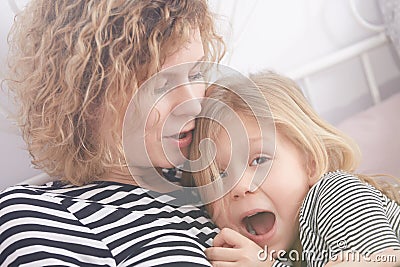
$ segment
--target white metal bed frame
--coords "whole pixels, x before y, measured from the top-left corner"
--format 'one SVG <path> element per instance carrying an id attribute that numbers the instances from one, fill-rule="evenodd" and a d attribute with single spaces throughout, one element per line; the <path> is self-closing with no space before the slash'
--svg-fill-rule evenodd
<path id="1" fill-rule="evenodd" d="M 343 49 L 335 52 L 310 63 L 305 65 L 298 69 L 288 72 L 287 75 L 293 79 L 303 81 L 305 86 L 303 89 L 306 96 L 309 96 L 307 89 L 311 87 L 309 77 L 314 74 L 328 68 L 350 59 L 360 57 L 361 59 L 362 65 L 373 101 L 375 105 L 381 101 L 381 97 L 372 67 L 368 53 L 370 51 L 389 42 L 384 32 L 380 33 L 367 39 L 361 41 Z"/>
<path id="2" fill-rule="evenodd" d="M 297 81 L 302 81 L 304 85 L 303 90 L 308 99 L 310 100 L 310 96 L 308 90 L 311 86 L 310 80 L 310 76 L 328 68 L 350 59 L 360 57 L 373 103 L 375 105 L 381 102 L 381 97 L 369 57 L 368 52 L 378 47 L 390 43 L 385 33 L 385 25 L 383 24 L 379 25 L 373 24 L 364 19 L 357 8 L 356 0 L 349 0 L 349 7 L 354 18 L 360 26 L 368 30 L 377 33 L 376 35 L 361 41 L 343 49 L 335 52 L 303 66 L 297 69 L 291 70 L 285 74 Z M 233 50 L 241 40 L 242 33 L 246 30 L 247 24 L 241 26 L 242 29 L 239 31 L 239 36 L 234 40 L 228 40 L 228 42 L 232 42 L 231 46 L 228 50 L 227 61 L 229 65 L 231 50 Z M 234 5 L 230 16 L 232 24 L 234 23 L 236 13 L 239 0 L 234 0 Z M 255 0 L 247 17 L 250 18 L 259 0 Z M 221 9 L 221 2 L 218 2 L 217 11 Z M 245 21 L 250 21 L 247 18 Z"/>
<path id="3" fill-rule="evenodd" d="M 350 59 L 360 57 L 361 59 L 363 70 L 367 80 L 368 86 L 374 105 L 375 105 L 381 102 L 381 96 L 372 67 L 368 53 L 370 51 L 389 42 L 388 38 L 384 32 L 385 28 L 383 24 L 379 25 L 373 24 L 365 20 L 358 11 L 355 0 L 350 0 L 349 3 L 352 14 L 355 19 L 360 25 L 366 29 L 377 33 L 376 35 L 331 54 L 321 58 L 296 70 L 291 71 L 287 74 L 294 79 L 303 81 L 304 85 L 303 89 L 306 96 L 309 96 L 308 92 L 308 88 L 311 88 L 309 76 L 323 70 Z"/>

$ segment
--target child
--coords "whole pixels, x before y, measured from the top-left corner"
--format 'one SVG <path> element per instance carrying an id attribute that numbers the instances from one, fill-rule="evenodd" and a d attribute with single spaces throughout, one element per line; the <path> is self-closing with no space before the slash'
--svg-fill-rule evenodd
<path id="1" fill-rule="evenodd" d="M 309 266 L 323 266 L 328 263 L 350 266 L 370 264 L 389 264 L 383 266 L 397 266 L 400 262 L 400 218 L 399 193 L 391 187 L 376 183 L 372 178 L 354 173 L 358 162 L 357 146 L 343 134 L 322 120 L 309 105 L 296 84 L 290 79 L 268 72 L 250 76 L 252 82 L 230 78 L 215 84 L 208 89 L 208 99 L 204 105 L 202 119 L 198 119 L 191 157 L 212 163 L 206 168 L 199 169 L 194 175 L 196 185 L 212 184 L 216 189 L 212 195 L 203 193 L 206 201 L 219 198 L 215 194 L 227 192 L 223 197 L 207 206 L 216 224 L 223 229 L 214 240 L 214 247 L 206 250 L 206 254 L 214 266 L 284 266 L 291 261 L 299 266 L 302 256 Z M 200 141 L 207 138 L 215 142 L 213 147 L 200 147 L 203 151 L 216 147 L 215 158 L 206 157 L 214 153 L 200 153 L 199 146 Z"/>

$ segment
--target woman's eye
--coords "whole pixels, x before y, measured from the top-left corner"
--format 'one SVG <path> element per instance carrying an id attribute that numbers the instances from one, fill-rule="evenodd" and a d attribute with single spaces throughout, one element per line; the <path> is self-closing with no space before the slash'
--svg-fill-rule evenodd
<path id="1" fill-rule="evenodd" d="M 251 164 L 249 165 L 253 166 L 262 164 L 268 161 L 269 159 L 270 161 L 270 158 L 263 156 L 261 156 L 256 158 L 251 162 Z"/>
<path id="2" fill-rule="evenodd" d="M 189 81 L 191 81 L 202 80 L 204 77 L 203 73 L 199 71 L 199 72 L 193 75 L 190 75 L 189 77 Z"/>
<path id="3" fill-rule="evenodd" d="M 166 92 L 168 88 L 168 83 L 166 82 L 163 86 L 158 88 L 154 89 L 154 94 L 158 95 L 162 94 Z"/>

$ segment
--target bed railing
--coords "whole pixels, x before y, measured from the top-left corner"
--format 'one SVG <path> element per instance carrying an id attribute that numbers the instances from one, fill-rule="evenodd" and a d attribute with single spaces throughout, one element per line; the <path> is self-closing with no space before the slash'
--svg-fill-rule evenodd
<path id="1" fill-rule="evenodd" d="M 360 57 L 369 88 L 374 104 L 380 103 L 381 99 L 379 89 L 374 75 L 368 52 L 389 42 L 384 32 L 381 33 L 342 49 L 303 66 L 301 68 L 286 72 L 286 74 L 293 79 L 301 81 L 305 84 L 303 89 L 306 96 L 310 95 L 307 90 L 311 87 L 309 77 L 314 74 L 345 61 L 356 57 Z"/>

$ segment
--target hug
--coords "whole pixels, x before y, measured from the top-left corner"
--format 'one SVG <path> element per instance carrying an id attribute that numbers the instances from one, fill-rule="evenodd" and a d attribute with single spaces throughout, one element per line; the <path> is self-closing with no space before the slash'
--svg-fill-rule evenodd
<path id="1" fill-rule="evenodd" d="M 400 197 L 395 178 L 388 180 L 358 172 L 361 156 L 357 142 L 318 115 L 297 82 L 284 75 L 265 70 L 245 75 L 221 63 L 227 50 L 223 37 L 218 33 L 215 16 L 206 0 L 30 0 L 26 7 L 16 15 L 9 37 L 8 72 L 2 83 L 14 98 L 18 113 L 18 126 L 34 166 L 46 174 L 47 180 L 37 183 L 26 181 L 2 190 L 0 194 L 0 266 L 332 266 L 398 266 L 400 262 Z"/>

